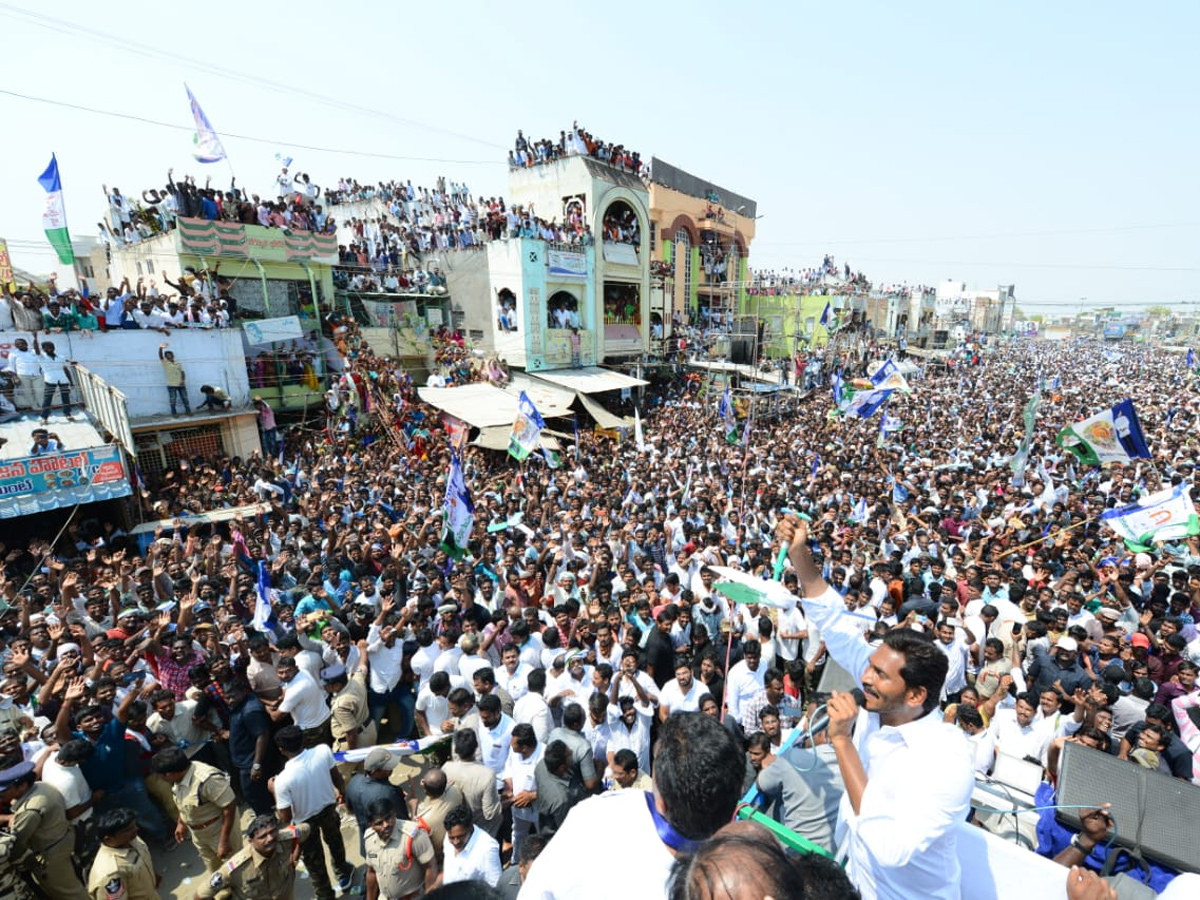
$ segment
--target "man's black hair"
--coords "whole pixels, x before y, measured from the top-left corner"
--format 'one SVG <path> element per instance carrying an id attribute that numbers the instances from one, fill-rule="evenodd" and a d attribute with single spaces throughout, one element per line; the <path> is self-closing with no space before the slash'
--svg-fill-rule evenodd
<path id="1" fill-rule="evenodd" d="M 453 733 L 453 748 L 455 753 L 462 761 L 473 761 L 478 749 L 478 738 L 475 731 L 469 728 L 461 728 Z"/>
<path id="2" fill-rule="evenodd" d="M 157 752 L 151 761 L 151 769 L 158 774 L 163 774 L 183 772 L 190 766 L 191 762 L 183 751 L 176 747 L 167 747 Z"/>
<path id="3" fill-rule="evenodd" d="M 133 810 L 126 807 L 119 807 L 105 812 L 97 818 L 96 825 L 97 836 L 102 840 L 125 830 L 137 821 L 137 813 Z"/>
<path id="4" fill-rule="evenodd" d="M 681 835 L 692 840 L 706 840 L 732 817 L 741 793 L 741 783 L 745 770 L 743 757 L 731 733 L 710 717 L 697 713 L 676 713 L 662 723 L 654 763 L 655 784 L 666 808 L 666 818 Z"/>
<path id="5" fill-rule="evenodd" d="M 367 806 L 366 811 L 366 819 L 368 823 L 372 822 L 396 815 L 396 809 L 392 800 L 387 797 L 378 797 L 370 802 Z"/>
<path id="6" fill-rule="evenodd" d="M 923 706 L 923 712 L 928 713 L 937 706 L 948 671 L 949 663 L 948 657 L 936 648 L 932 639 L 909 629 L 895 629 L 885 634 L 883 645 L 906 657 L 900 672 L 901 677 L 908 689 L 925 688 L 926 696 Z"/>

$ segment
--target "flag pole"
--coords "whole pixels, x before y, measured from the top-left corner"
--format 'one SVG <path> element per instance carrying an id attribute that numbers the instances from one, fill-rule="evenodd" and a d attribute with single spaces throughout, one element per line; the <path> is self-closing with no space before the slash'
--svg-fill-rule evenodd
<path id="1" fill-rule="evenodd" d="M 1041 535 L 1032 541 L 1020 545 L 999 555 L 1001 559 L 1019 552 L 1032 546 L 1044 543 L 1046 539 L 1046 535 Z M 1100 516 L 1091 516 L 1081 521 L 1060 529 L 1056 534 L 1062 534 L 1079 528 L 1097 520 Z"/>
<path id="2" fill-rule="evenodd" d="M 728 676 L 729 666 L 731 656 L 733 637 L 733 622 L 730 618 L 729 625 L 727 648 L 722 685 L 722 696 L 721 700 L 722 720 L 728 714 L 727 701 Z"/>

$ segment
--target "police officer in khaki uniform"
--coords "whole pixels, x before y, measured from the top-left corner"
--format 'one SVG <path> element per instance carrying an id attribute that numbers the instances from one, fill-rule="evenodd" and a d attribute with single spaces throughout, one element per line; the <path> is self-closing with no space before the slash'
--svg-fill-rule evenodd
<path id="1" fill-rule="evenodd" d="M 245 830 L 249 845 L 230 857 L 196 892 L 194 900 L 295 900 L 296 865 L 300 857 L 300 847 L 310 834 L 310 827 L 305 824 L 282 826 L 273 815 L 263 815 L 255 818 Z"/>
<path id="2" fill-rule="evenodd" d="M 75 833 L 67 821 L 64 800 L 55 787 L 35 781 L 34 763 L 24 762 L 0 772 L 0 802 L 9 812 L 0 816 L 0 827 L 6 824 L 14 839 L 13 858 L 18 859 L 27 851 L 35 855 L 37 862 L 32 874 L 35 884 L 50 897 L 60 900 L 87 900 L 88 895 L 74 868 L 72 861 Z"/>
<path id="3" fill-rule="evenodd" d="M 330 694 L 330 722 L 334 752 L 374 746 L 377 739 L 376 724 L 370 718 L 367 690 L 367 659 L 365 653 L 357 670 L 349 677 L 345 667 L 341 664 L 324 668 L 320 673 L 325 690 Z M 344 777 L 348 777 L 357 767 L 354 763 L 343 763 L 338 765 Z"/>
<path id="4" fill-rule="evenodd" d="M 385 797 L 371 802 L 366 813 L 370 826 L 365 838 L 365 856 L 367 863 L 366 883 L 368 900 L 409 900 L 433 889 L 439 874 L 434 848 L 427 831 L 414 822 L 397 820 L 395 805 Z"/>
<path id="5" fill-rule="evenodd" d="M 158 752 L 152 762 L 152 769 L 172 786 L 172 791 L 180 816 L 175 832 L 176 840 L 182 841 L 189 833 L 209 873 L 216 871 L 222 860 L 228 858 L 234 851 L 233 835 L 237 816 L 236 798 L 227 774 L 207 764 L 190 760 L 182 750 L 171 747 Z"/>
<path id="6" fill-rule="evenodd" d="M 11 834 L 0 831 L 0 896 L 9 900 L 37 900 L 32 888 L 27 882 L 19 870 L 18 860 L 12 855 L 12 851 L 15 846 L 15 840 Z"/>
<path id="7" fill-rule="evenodd" d="M 100 816 L 95 828 L 102 842 L 91 866 L 87 889 L 92 900 L 161 900 L 157 888 L 162 879 L 155 871 L 149 849 L 143 840 L 139 838 L 136 812 L 127 808 L 117 808 Z"/>

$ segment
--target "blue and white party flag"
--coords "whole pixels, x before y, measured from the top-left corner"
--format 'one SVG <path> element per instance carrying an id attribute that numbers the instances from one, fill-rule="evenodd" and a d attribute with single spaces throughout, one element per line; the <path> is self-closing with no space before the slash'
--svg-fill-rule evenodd
<path id="1" fill-rule="evenodd" d="M 196 129 L 193 154 L 197 161 L 203 163 L 215 163 L 226 159 L 226 153 L 222 143 L 189 87 L 185 84 Z"/>

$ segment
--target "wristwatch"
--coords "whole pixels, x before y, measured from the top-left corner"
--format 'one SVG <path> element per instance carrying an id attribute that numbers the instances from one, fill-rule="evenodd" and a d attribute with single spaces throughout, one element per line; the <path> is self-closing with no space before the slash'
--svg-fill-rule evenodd
<path id="1" fill-rule="evenodd" d="M 264 767 L 259 763 L 254 763 L 251 768 L 251 771 L 259 771 Z"/>
<path id="2" fill-rule="evenodd" d="M 1085 856 L 1089 856 L 1095 846 L 1084 846 L 1081 834 L 1074 834 L 1071 840 L 1071 846 Z"/>

